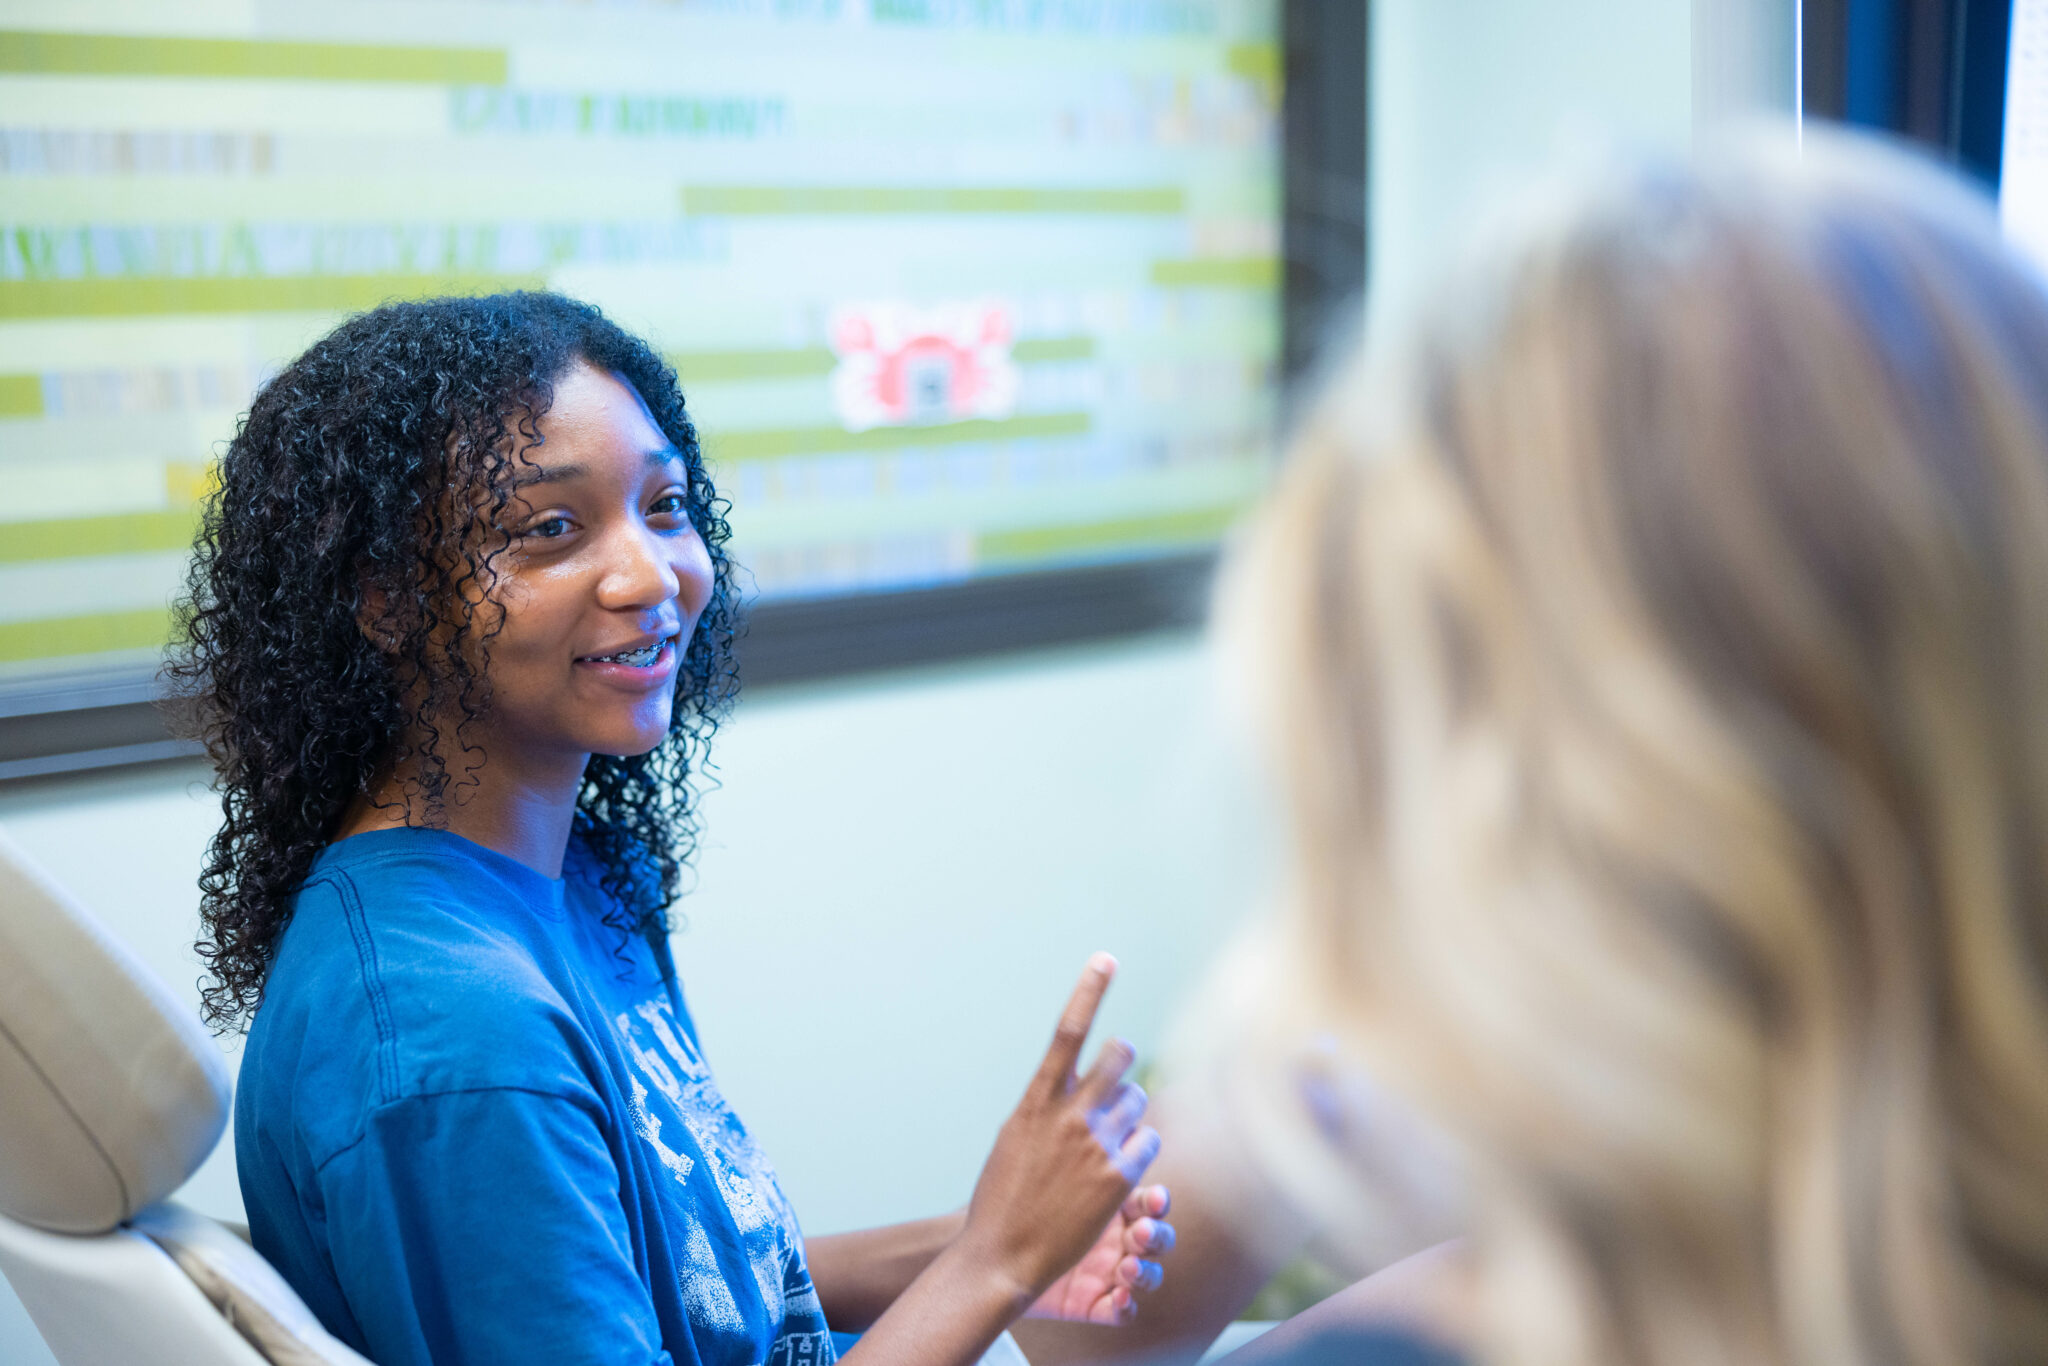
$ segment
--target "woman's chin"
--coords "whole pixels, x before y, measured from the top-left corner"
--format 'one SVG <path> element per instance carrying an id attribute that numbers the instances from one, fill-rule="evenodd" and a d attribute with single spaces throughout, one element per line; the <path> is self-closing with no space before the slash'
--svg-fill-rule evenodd
<path id="1" fill-rule="evenodd" d="M 669 712 L 665 707 L 658 718 L 634 718 L 646 724 L 628 723 L 605 727 L 589 736 L 585 748 L 594 755 L 628 758 L 643 756 L 658 748 L 669 734 Z"/>
<path id="2" fill-rule="evenodd" d="M 658 748 L 667 735 L 665 728 L 662 732 L 628 737 L 616 736 L 592 744 L 589 748 L 593 756 L 632 758 L 643 756 Z"/>

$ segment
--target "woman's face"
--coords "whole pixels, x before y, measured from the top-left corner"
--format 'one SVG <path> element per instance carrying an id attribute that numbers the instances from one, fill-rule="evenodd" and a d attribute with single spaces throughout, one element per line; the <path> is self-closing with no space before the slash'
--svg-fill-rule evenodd
<path id="1" fill-rule="evenodd" d="M 578 361 L 555 383 L 553 404 L 537 426 L 543 441 L 515 468 L 515 491 L 503 517 L 510 544 L 488 595 L 503 612 L 501 628 L 487 645 L 491 705 L 475 737 L 489 759 L 529 769 L 559 759 L 577 769 L 589 754 L 636 755 L 655 748 L 668 732 L 678 660 L 713 589 L 713 571 L 708 549 L 687 515 L 687 468 L 627 382 Z"/>

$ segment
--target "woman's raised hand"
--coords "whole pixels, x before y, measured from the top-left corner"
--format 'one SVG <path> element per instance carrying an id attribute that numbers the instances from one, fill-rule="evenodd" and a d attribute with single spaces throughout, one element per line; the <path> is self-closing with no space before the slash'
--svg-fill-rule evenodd
<path id="1" fill-rule="evenodd" d="M 1024 1097 L 1003 1128 L 976 1185 L 959 1242 L 1016 1288 L 1019 1307 L 1033 1304 L 1111 1234 L 1113 1220 L 1124 1220 L 1129 1197 L 1159 1150 L 1157 1131 L 1141 1123 L 1148 1100 L 1141 1088 L 1122 1079 L 1133 1059 L 1130 1046 L 1117 1039 L 1105 1044 L 1085 1077 L 1075 1070 L 1098 1007 L 1117 967 L 1111 955 L 1100 953 L 1091 958 L 1059 1022 L 1051 1046 Z M 1117 1320 L 1129 1316 L 1130 1291 L 1158 1283 L 1157 1264 L 1119 1260 L 1101 1292 L 1073 1316 Z M 1142 1203 L 1158 1209 L 1130 1210 L 1150 1226 L 1141 1233 L 1146 1250 L 1163 1251 L 1171 1245 L 1171 1231 L 1153 1217 L 1165 1209 L 1164 1191 Z"/>
<path id="2" fill-rule="evenodd" d="M 1085 1077 L 1075 1069 L 1099 1003 L 1116 969 L 1114 958 L 1100 953 L 1092 958 L 1063 1014 L 1044 1062 L 1002 1131 L 977 1183 L 962 1228 L 891 1303 L 844 1358 L 846 1366 L 971 1366 L 1008 1325 L 1024 1313 L 1113 1323 L 1130 1317 L 1133 1291 L 1151 1289 L 1160 1279 L 1155 1257 L 1172 1246 L 1173 1232 L 1162 1220 L 1168 1197 L 1158 1186 L 1133 1191 L 1160 1148 L 1158 1134 L 1141 1123 L 1147 1100 L 1141 1089 L 1123 1081 L 1132 1051 L 1118 1040 L 1106 1045 Z"/>

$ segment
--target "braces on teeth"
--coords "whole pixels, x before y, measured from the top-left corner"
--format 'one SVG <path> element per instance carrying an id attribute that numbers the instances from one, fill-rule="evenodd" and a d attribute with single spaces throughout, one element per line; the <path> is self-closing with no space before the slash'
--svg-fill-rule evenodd
<path id="1" fill-rule="evenodd" d="M 666 639 L 640 649 L 596 658 L 595 662 L 615 662 L 634 667 L 645 667 L 654 663 L 667 643 Z"/>

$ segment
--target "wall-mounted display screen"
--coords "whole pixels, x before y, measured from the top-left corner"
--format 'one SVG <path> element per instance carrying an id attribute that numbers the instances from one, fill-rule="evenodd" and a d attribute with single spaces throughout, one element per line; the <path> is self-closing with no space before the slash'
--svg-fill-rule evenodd
<path id="1" fill-rule="evenodd" d="M 217 0 L 12 4 L 0 42 L 0 570 L 0 683 L 154 664 L 210 468 L 263 377 L 347 314 L 388 299 L 517 287 L 551 287 L 595 302 L 654 340 L 676 365 L 732 509 L 736 553 L 767 600 L 923 586 L 1002 573 L 1182 552 L 1209 543 L 1262 484 L 1270 448 L 1280 324 L 1279 14 L 1265 0 L 591 0 Z"/>

